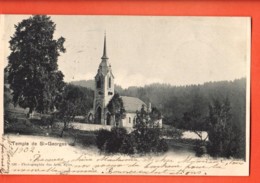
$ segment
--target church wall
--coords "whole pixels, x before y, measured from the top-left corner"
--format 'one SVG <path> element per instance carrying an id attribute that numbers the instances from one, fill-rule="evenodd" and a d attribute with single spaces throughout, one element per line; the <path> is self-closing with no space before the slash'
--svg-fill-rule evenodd
<path id="1" fill-rule="evenodd" d="M 126 113 L 126 117 L 123 119 L 122 120 L 122 127 L 131 127 L 131 129 L 134 125 L 135 121 L 134 120 L 136 116 L 136 113 Z"/>

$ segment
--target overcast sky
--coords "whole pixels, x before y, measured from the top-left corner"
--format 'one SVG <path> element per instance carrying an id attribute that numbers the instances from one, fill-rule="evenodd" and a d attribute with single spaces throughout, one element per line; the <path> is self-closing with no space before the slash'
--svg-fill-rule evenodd
<path id="1" fill-rule="evenodd" d="M 56 24 L 55 38 L 62 36 L 66 39 L 65 46 L 67 51 L 59 57 L 59 68 L 65 76 L 64 80 L 68 82 L 72 81 L 93 79 L 95 75 L 102 56 L 105 30 L 107 37 L 107 53 L 115 79 L 115 83 L 120 85 L 124 88 L 130 86 L 141 86 L 152 83 L 166 83 L 174 85 L 179 85 L 200 84 L 209 81 L 232 80 L 246 76 L 246 67 L 248 66 L 250 50 L 250 18 L 204 17 L 157 17 L 145 16 L 141 17 L 137 16 L 50 16 Z M 4 46 L 1 51 L 6 66 L 7 62 L 6 57 L 10 54 L 9 45 L 10 36 L 14 34 L 14 25 L 30 16 L 15 16 L 7 15 L 4 20 L 4 34 L 2 39 Z"/>

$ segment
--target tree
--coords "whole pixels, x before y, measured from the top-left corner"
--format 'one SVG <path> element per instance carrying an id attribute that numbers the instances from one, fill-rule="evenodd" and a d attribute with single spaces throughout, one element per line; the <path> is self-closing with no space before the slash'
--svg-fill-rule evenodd
<path id="1" fill-rule="evenodd" d="M 157 123 L 156 122 L 162 119 L 162 115 L 160 111 L 155 107 L 152 107 L 151 111 L 149 115 L 151 119 L 150 121 L 152 122 L 151 126 L 154 126 L 159 127 L 159 124 Z"/>
<path id="2" fill-rule="evenodd" d="M 115 93 L 115 95 L 113 97 L 110 101 L 107 107 L 108 109 L 108 110 L 112 116 L 115 116 L 115 122 L 118 123 L 125 117 L 125 111 L 122 99 L 121 99 L 119 94 L 117 93 Z"/>
<path id="3" fill-rule="evenodd" d="M 231 111 L 231 107 L 230 102 L 228 98 L 227 98 L 222 102 L 216 98 L 213 102 L 214 103 L 209 106 L 209 131 L 208 129 L 209 141 L 210 143 L 208 149 L 209 149 L 209 153 L 214 156 L 220 156 L 229 157 L 234 155 L 233 151 L 235 139 L 235 133 L 232 126 L 231 120 L 232 116 Z"/>
<path id="4" fill-rule="evenodd" d="M 34 111 L 37 111 L 41 113 L 45 113 L 53 110 L 56 105 L 56 98 L 61 95 L 61 92 L 64 86 L 63 77 L 62 72 L 58 70 L 57 60 L 61 52 L 65 52 L 64 44 L 65 40 L 62 36 L 56 40 L 53 37 L 56 25 L 50 18 L 49 16 L 41 15 L 36 15 L 22 21 L 15 26 L 15 33 L 9 42 L 10 44 L 11 53 L 8 58 L 9 62 L 6 69 L 8 73 L 8 82 L 12 91 L 13 98 L 12 98 L 14 105 L 20 104 L 19 105 L 24 108 L 29 108 L 29 115 Z"/>
<path id="5" fill-rule="evenodd" d="M 136 118 L 135 122 L 134 131 L 131 133 L 134 138 L 136 151 L 139 153 L 160 152 L 164 152 L 168 150 L 168 146 L 164 139 L 161 139 L 161 131 L 159 127 L 155 124 L 157 120 L 161 115 L 159 111 L 155 108 L 150 112 L 146 111 L 144 105 L 141 110 L 136 112 Z"/>
<path id="6" fill-rule="evenodd" d="M 134 140 L 131 135 L 132 134 L 128 134 L 126 129 L 122 127 L 113 127 L 111 130 L 111 131 L 103 129 L 98 130 L 96 134 L 97 134 L 96 139 L 97 148 L 104 152 L 109 153 L 114 153 L 133 154 L 134 152 Z"/>
<path id="7" fill-rule="evenodd" d="M 65 129 L 66 130 L 67 129 L 70 122 L 74 121 L 75 116 L 82 115 L 86 115 L 93 105 L 93 95 L 94 95 L 93 91 L 87 88 L 76 86 L 69 84 L 64 88 L 64 90 L 62 96 L 59 100 L 58 111 L 58 118 L 62 120 L 64 124 L 64 126 L 60 136 L 62 137 Z"/>
<path id="8" fill-rule="evenodd" d="M 8 107 L 9 109 L 9 104 L 10 104 L 12 99 L 11 94 L 11 92 L 8 86 L 7 85 L 7 76 L 8 76 L 5 68 L 4 73 L 4 113 L 6 116 L 7 112 Z"/>
<path id="9" fill-rule="evenodd" d="M 203 115 L 203 110 L 204 106 L 203 101 L 203 97 L 202 97 L 197 93 L 196 93 L 192 96 L 191 101 L 191 107 L 188 111 L 184 112 L 182 120 L 183 120 L 183 123 L 181 127 L 187 130 L 189 130 L 193 132 L 200 138 L 201 142 L 205 141 L 207 139 L 203 139 L 202 132 L 207 130 L 206 118 L 207 117 Z"/>
<path id="10" fill-rule="evenodd" d="M 200 103 L 200 112 L 202 116 L 208 116 L 208 105 L 213 98 L 225 98 L 225 96 L 228 96 L 230 101 L 232 104 L 232 123 L 235 123 L 240 130 L 245 136 L 245 127 L 246 89 L 246 78 L 242 78 L 231 81 L 227 81 L 209 82 L 199 85 L 177 86 L 173 86 L 166 84 L 155 84 L 147 85 L 143 87 L 130 87 L 124 90 L 121 95 L 136 97 L 146 102 L 149 101 L 161 111 L 163 115 L 164 119 L 164 124 L 171 125 L 175 127 L 180 128 L 183 123 L 183 115 L 185 112 L 189 112 L 193 102 L 194 95 L 198 94 L 201 100 Z"/>
<path id="11" fill-rule="evenodd" d="M 184 113 L 183 118 L 184 128 L 193 132 L 201 139 L 195 143 L 194 149 L 196 153 L 196 156 L 202 156 L 205 152 L 206 154 L 206 141 L 208 137 L 208 136 L 203 138 L 203 130 L 204 132 L 207 128 L 207 126 L 206 121 L 204 116 L 202 116 L 201 111 L 197 108 L 193 108 L 192 110 Z"/>

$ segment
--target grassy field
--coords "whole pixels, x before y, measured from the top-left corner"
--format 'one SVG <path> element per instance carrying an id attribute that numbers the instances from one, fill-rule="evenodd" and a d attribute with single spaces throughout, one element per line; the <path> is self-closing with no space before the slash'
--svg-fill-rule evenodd
<path id="1" fill-rule="evenodd" d="M 52 119 L 50 115 L 43 115 L 36 113 L 32 119 L 28 119 L 26 115 L 29 111 L 19 108 L 15 108 L 8 111 L 5 117 L 5 134 L 33 135 L 59 138 L 63 128 L 63 123 L 54 119 Z M 195 139 L 181 139 L 183 131 L 174 128 L 170 126 L 163 126 L 162 132 L 163 138 L 165 138 L 169 147 L 169 150 L 177 152 L 193 152 L 194 147 L 199 141 Z M 92 131 L 77 129 L 73 128 L 73 123 L 70 123 L 69 128 L 63 132 L 63 138 L 70 139 L 71 145 L 76 145 L 85 147 L 96 146 L 96 132 Z"/>

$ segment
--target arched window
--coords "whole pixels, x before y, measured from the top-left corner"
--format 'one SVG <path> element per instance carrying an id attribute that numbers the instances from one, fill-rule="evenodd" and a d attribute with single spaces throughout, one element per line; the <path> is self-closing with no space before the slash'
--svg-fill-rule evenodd
<path id="1" fill-rule="evenodd" d="M 111 116 L 108 112 L 106 115 L 106 125 L 111 125 Z"/>
<path id="2" fill-rule="evenodd" d="M 129 117 L 129 123 L 131 123 L 131 117 Z"/>
<path id="3" fill-rule="evenodd" d="M 109 77 L 109 88 L 111 88 L 111 77 Z"/>
<path id="4" fill-rule="evenodd" d="M 101 107 L 99 107 L 96 109 L 95 116 L 95 123 L 97 124 L 101 124 L 102 111 Z"/>
<path id="5" fill-rule="evenodd" d="M 137 123 L 137 117 L 136 115 L 133 119 L 133 125 L 131 126 L 135 127 Z"/>
<path id="6" fill-rule="evenodd" d="M 97 84 L 97 88 L 101 88 L 101 78 L 98 78 L 97 81 L 96 86 Z"/>

